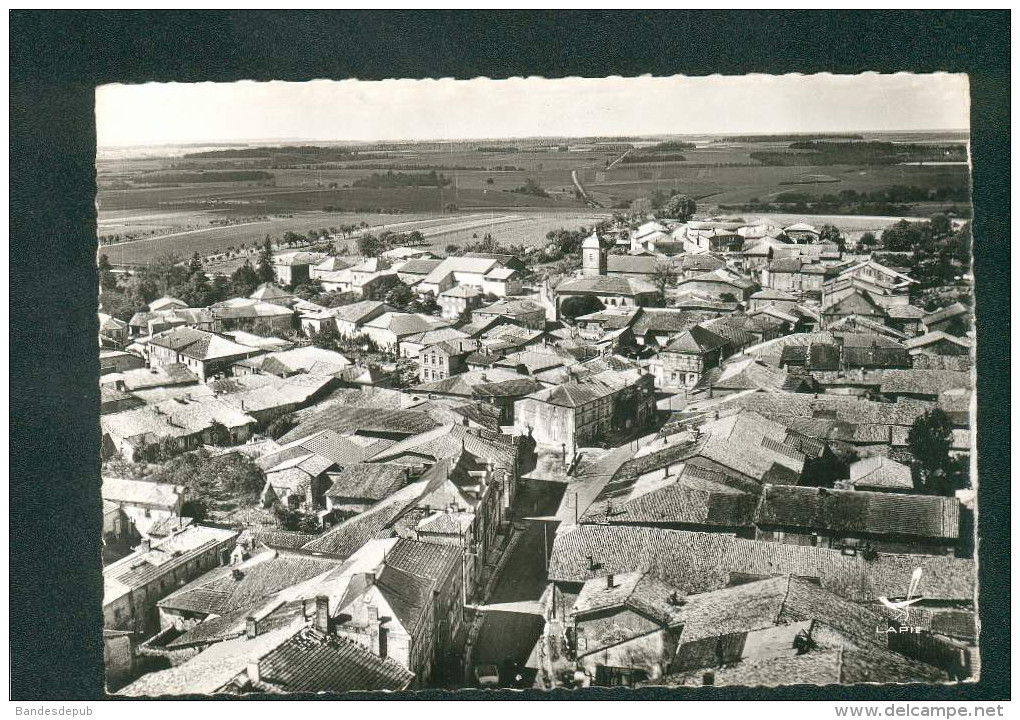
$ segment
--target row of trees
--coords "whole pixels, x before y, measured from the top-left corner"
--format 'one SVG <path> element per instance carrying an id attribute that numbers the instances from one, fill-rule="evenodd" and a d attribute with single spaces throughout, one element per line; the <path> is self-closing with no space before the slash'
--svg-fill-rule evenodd
<path id="1" fill-rule="evenodd" d="M 162 296 L 167 295 L 181 299 L 191 307 L 205 307 L 235 297 L 247 297 L 262 283 L 277 281 L 272 261 L 273 251 L 268 235 L 258 253 L 256 265 L 247 260 L 229 277 L 217 276 L 210 279 L 197 252 L 185 264 L 177 253 L 166 252 L 142 268 L 120 279 L 114 271 L 107 255 L 101 255 L 98 262 L 103 298 L 104 312 L 127 322 L 135 313 L 145 311 L 149 303 Z"/>

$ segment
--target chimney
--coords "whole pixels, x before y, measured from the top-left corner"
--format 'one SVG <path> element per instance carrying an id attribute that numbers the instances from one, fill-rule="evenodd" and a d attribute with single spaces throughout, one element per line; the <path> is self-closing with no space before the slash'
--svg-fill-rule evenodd
<path id="1" fill-rule="evenodd" d="M 606 576 L 606 585 L 607 589 L 612 589 L 615 587 L 614 582 L 614 575 L 610 574 Z"/>
<path id="2" fill-rule="evenodd" d="M 258 660 L 254 662 L 249 663 L 246 670 L 246 673 L 251 683 L 260 683 L 260 676 Z"/>
<path id="3" fill-rule="evenodd" d="M 378 607 L 375 605 L 367 605 L 367 615 L 369 624 L 373 625 L 379 623 L 379 616 Z"/>
<path id="4" fill-rule="evenodd" d="M 151 549 L 151 538 L 145 538 L 139 543 L 138 550 L 141 552 L 149 552 Z"/>
<path id="5" fill-rule="evenodd" d="M 258 622 L 255 617 L 250 616 L 246 618 L 246 635 L 247 639 L 254 639 L 258 634 Z"/>
<path id="6" fill-rule="evenodd" d="M 329 630 L 329 597 L 320 595 L 316 597 L 315 614 L 314 626 L 316 630 L 324 634 L 328 634 Z"/>

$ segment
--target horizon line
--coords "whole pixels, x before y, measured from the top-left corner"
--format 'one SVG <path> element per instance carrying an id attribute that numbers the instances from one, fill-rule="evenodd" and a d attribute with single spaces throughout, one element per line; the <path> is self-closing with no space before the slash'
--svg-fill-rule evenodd
<path id="1" fill-rule="evenodd" d="M 967 128 L 909 129 L 865 129 L 777 131 L 768 132 L 736 131 L 722 133 L 698 132 L 676 133 L 626 133 L 618 135 L 591 134 L 567 135 L 518 135 L 381 139 L 336 139 L 303 137 L 291 138 L 213 139 L 199 141 L 152 143 L 120 145 L 97 144 L 97 149 L 123 149 L 157 147 L 181 147 L 226 144 L 244 145 L 263 144 L 268 146 L 297 143 L 373 144 L 392 143 L 443 143 L 485 141 L 602 138 L 606 139 L 629 138 L 694 137 L 716 137 L 751 136 L 768 137 L 786 135 L 814 135 L 837 136 L 844 134 L 881 134 L 885 135 L 907 133 L 927 134 L 950 133 L 965 133 L 969 136 L 971 129 Z"/>

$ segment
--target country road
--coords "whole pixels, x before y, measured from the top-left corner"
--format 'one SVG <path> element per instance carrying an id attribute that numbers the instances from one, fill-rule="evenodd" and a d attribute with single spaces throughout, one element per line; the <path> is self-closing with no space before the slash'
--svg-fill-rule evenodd
<path id="1" fill-rule="evenodd" d="M 578 170 L 572 170 L 571 175 L 572 181 L 575 187 L 588 204 L 594 207 L 602 207 L 602 205 L 591 198 L 581 183 L 578 174 Z"/>

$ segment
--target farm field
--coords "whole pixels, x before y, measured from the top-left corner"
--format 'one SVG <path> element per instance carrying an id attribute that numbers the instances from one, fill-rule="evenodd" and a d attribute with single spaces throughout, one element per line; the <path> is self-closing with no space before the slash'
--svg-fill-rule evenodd
<path id="1" fill-rule="evenodd" d="M 689 194 L 706 207 L 747 202 L 754 198 L 767 201 L 784 192 L 794 191 L 813 195 L 836 194 L 843 190 L 870 192 L 895 185 L 911 185 L 924 188 L 951 187 L 966 187 L 970 180 L 967 166 L 910 166 L 902 165 L 880 166 L 739 166 L 693 167 L 680 163 L 669 163 L 658 166 L 629 167 L 622 164 L 605 173 L 606 181 L 584 185 L 593 195 L 611 198 L 610 204 L 646 197 L 657 190 Z"/>
<path id="2" fill-rule="evenodd" d="M 185 258 L 197 252 L 204 257 L 221 253 L 229 248 L 254 247 L 268 234 L 278 238 L 288 231 L 304 234 L 311 230 L 367 222 L 370 232 L 378 233 L 384 230 L 399 232 L 421 231 L 430 244 L 438 253 L 444 253 L 447 245 L 465 245 L 489 234 L 502 243 L 543 246 L 548 231 L 561 228 L 574 229 L 580 226 L 590 227 L 608 214 L 589 211 L 530 211 L 511 213 L 493 211 L 484 213 L 468 213 L 448 215 L 397 215 L 309 213 L 297 214 L 292 218 L 274 218 L 269 222 L 210 228 L 100 247 L 99 254 L 105 253 L 115 265 L 140 265 L 169 250 Z M 213 270 L 218 271 L 239 265 L 244 259 L 235 262 Z M 355 242 L 353 238 L 348 242 L 352 247 Z"/>
<path id="3" fill-rule="evenodd" d="M 172 251 L 186 258 L 197 251 L 202 257 L 221 252 L 232 246 L 239 249 L 242 245 L 260 244 L 267 234 L 280 238 L 287 230 L 301 234 L 310 231 L 345 224 L 356 224 L 364 221 L 374 226 L 397 225 L 418 221 L 428 224 L 430 220 L 427 215 L 389 215 L 315 212 L 299 214 L 285 218 L 273 218 L 268 222 L 216 227 L 208 227 L 208 219 L 212 214 L 206 215 L 205 226 L 201 229 L 112 245 L 101 246 L 97 252 L 107 254 L 113 264 L 140 265 L 167 251 Z M 198 216 L 191 214 L 184 217 L 193 219 Z M 103 224 L 102 217 L 99 224 L 102 230 Z"/>
<path id="4" fill-rule="evenodd" d="M 371 226 L 368 231 L 378 233 L 385 229 L 402 232 L 419 230 L 434 253 L 440 256 L 446 255 L 448 246 L 453 245 L 461 247 L 477 241 L 489 233 L 500 244 L 542 247 L 546 244 L 546 234 L 552 230 L 590 228 L 608 215 L 595 212 L 583 213 L 532 212 L 521 214 L 492 213 L 448 216 L 426 220 L 417 220 Z M 230 274 L 244 263 L 245 258 L 254 264 L 258 252 L 250 242 L 243 254 L 225 258 L 215 258 L 206 262 L 206 271 L 212 274 Z M 345 255 L 346 259 L 353 264 L 362 259 L 354 255 Z M 357 242 L 353 238 L 346 244 L 352 252 Z"/>

